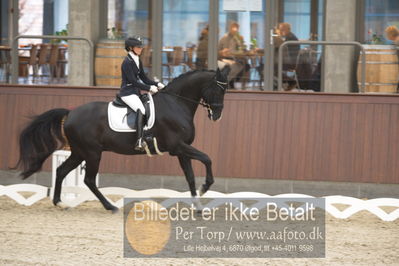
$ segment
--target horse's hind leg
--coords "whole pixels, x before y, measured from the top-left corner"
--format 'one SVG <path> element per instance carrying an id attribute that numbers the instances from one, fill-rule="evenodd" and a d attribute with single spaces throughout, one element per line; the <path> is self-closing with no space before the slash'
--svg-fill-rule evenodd
<path id="1" fill-rule="evenodd" d="M 117 208 L 110 203 L 99 190 L 96 185 L 96 176 L 98 172 L 99 168 L 99 165 L 101 157 L 101 152 L 97 153 L 99 154 L 91 154 L 87 157 L 86 164 L 86 171 L 84 181 L 85 183 L 88 187 L 97 197 L 103 205 L 106 210 L 111 210 L 113 213 L 118 211 L 118 208 Z"/>
<path id="2" fill-rule="evenodd" d="M 65 161 L 57 168 L 56 173 L 55 190 L 54 188 L 53 204 L 56 205 L 61 201 L 60 196 L 62 183 L 64 179 L 68 174 L 70 172 L 74 169 L 79 166 L 79 165 L 82 161 L 82 159 L 74 153 L 72 151 L 72 154 L 68 157 L 66 161 Z"/>

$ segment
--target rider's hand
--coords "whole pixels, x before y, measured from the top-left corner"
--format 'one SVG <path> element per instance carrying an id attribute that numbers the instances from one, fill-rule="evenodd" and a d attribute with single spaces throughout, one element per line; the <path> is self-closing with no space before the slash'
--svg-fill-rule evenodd
<path id="1" fill-rule="evenodd" d="M 150 88 L 150 93 L 152 94 L 156 94 L 158 91 L 157 87 L 155 85 L 151 85 Z"/>
<path id="2" fill-rule="evenodd" d="M 166 86 L 160 82 L 157 84 L 158 90 L 161 90 Z"/>
<path id="3" fill-rule="evenodd" d="M 225 48 L 221 51 L 221 55 L 227 57 L 231 55 L 230 49 L 229 48 Z"/>

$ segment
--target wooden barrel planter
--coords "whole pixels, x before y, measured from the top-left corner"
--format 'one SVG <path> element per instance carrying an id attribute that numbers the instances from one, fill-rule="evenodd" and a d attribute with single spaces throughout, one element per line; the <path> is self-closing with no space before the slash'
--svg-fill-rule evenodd
<path id="1" fill-rule="evenodd" d="M 384 45 L 365 45 L 366 59 L 366 63 L 365 92 L 373 92 L 392 93 L 396 93 L 397 91 L 399 79 L 399 66 L 397 50 L 394 46 Z M 360 56 L 358 63 L 357 77 L 359 86 L 360 89 L 361 81 L 361 62 L 362 56 Z"/>
<path id="2" fill-rule="evenodd" d="M 121 64 L 123 60 L 127 54 L 124 48 L 124 42 L 115 40 L 102 40 L 96 45 L 95 68 L 95 79 L 96 85 L 106 86 L 119 87 L 121 83 Z"/>

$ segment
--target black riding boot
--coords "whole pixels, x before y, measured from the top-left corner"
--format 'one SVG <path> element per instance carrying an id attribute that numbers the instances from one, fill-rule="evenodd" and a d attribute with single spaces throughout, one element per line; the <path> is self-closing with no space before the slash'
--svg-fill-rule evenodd
<path id="1" fill-rule="evenodd" d="M 146 144 L 144 140 L 143 139 L 143 126 L 144 128 L 143 121 L 143 116 L 144 116 L 140 110 L 137 110 L 137 136 L 138 138 L 135 147 L 136 150 L 143 151 Z"/>

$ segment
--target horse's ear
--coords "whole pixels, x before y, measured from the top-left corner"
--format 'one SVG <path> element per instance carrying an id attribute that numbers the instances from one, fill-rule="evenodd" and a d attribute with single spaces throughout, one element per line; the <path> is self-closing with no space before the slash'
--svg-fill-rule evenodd
<path id="1" fill-rule="evenodd" d="M 217 68 L 216 75 L 216 79 L 219 80 L 220 80 L 221 76 L 221 72 L 219 68 Z"/>
<path id="2" fill-rule="evenodd" d="M 216 73 L 217 80 L 222 81 L 227 81 L 227 77 L 231 69 L 230 67 L 226 65 L 221 71 L 218 67 L 217 71 L 217 75 Z"/>

